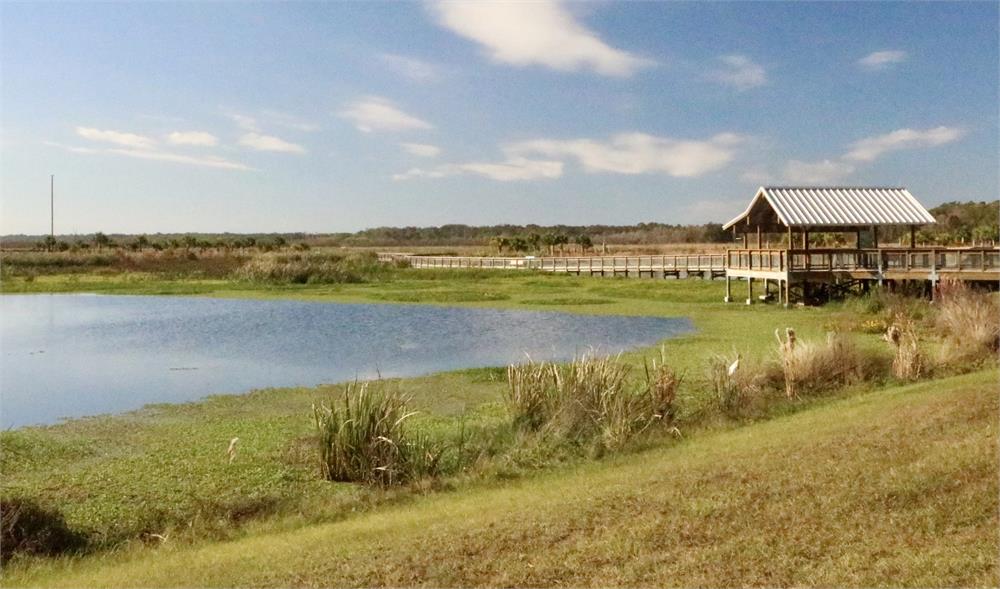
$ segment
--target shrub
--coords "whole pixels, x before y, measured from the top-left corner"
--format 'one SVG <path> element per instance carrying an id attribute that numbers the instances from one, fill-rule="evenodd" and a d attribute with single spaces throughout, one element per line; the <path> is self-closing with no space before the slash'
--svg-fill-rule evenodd
<path id="1" fill-rule="evenodd" d="M 31 499 L 16 497 L 2 497 L 0 501 L 0 561 L 6 564 L 14 555 L 54 555 L 80 549 L 85 543 L 83 536 L 69 529 L 62 515 L 56 511 L 43 508 Z"/>
<path id="2" fill-rule="evenodd" d="M 332 481 L 359 482 L 382 486 L 398 484 L 437 474 L 437 467 L 442 451 L 434 447 L 425 436 L 408 434 L 404 423 L 416 413 L 407 410 L 407 398 L 381 381 L 348 384 L 341 399 L 313 406 L 314 422 L 318 432 L 321 469 L 324 477 Z"/>

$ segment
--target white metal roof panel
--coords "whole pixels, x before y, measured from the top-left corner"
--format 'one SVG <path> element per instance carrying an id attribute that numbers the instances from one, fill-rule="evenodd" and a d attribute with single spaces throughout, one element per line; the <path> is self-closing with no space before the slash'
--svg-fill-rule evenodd
<path id="1" fill-rule="evenodd" d="M 747 216 L 754 203 L 761 198 L 767 201 L 784 224 L 788 226 L 860 226 L 883 225 L 919 225 L 935 223 L 933 216 L 903 187 L 807 187 L 774 186 L 761 188 L 745 212 L 728 223 L 723 227 L 729 228 Z"/>

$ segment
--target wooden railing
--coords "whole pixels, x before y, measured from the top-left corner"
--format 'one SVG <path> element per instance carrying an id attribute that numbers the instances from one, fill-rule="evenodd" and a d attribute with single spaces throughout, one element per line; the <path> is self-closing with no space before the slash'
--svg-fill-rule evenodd
<path id="1" fill-rule="evenodd" d="M 960 272 L 997 272 L 1000 278 L 1000 249 L 938 248 L 880 248 L 876 249 L 810 249 L 776 250 L 764 249 L 728 250 L 727 255 L 727 265 L 729 269 L 772 271 L 811 272 L 862 271 L 885 272 L 893 271 Z"/>
<path id="2" fill-rule="evenodd" d="M 415 268 L 474 268 L 508 270 L 533 270 L 562 273 L 611 273 L 698 272 L 723 272 L 726 267 L 726 256 L 722 254 L 694 254 L 626 256 L 522 257 L 425 256 L 397 253 L 380 253 L 379 260 L 385 262 L 404 262 Z"/>

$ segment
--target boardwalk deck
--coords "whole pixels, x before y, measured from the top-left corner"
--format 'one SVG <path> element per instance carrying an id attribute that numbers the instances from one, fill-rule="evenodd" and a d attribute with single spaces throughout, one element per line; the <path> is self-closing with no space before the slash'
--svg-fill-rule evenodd
<path id="1" fill-rule="evenodd" d="M 543 272 L 598 276 L 663 277 L 680 277 L 697 276 L 711 278 L 726 276 L 726 254 L 700 254 L 625 256 L 527 257 L 423 256 L 400 253 L 380 253 L 379 260 L 385 262 L 404 262 L 415 268 L 429 269 L 440 268 L 466 268 L 508 270 L 534 270 Z"/>
<path id="2" fill-rule="evenodd" d="M 763 282 L 764 298 L 774 298 L 785 304 L 832 296 L 854 288 L 866 289 L 873 284 L 896 284 L 921 280 L 931 292 L 938 281 L 947 278 L 1000 285 L 1000 248 L 894 248 L 863 249 L 731 249 L 724 253 L 620 256 L 532 257 L 423 256 L 404 253 L 380 253 L 381 262 L 404 263 L 419 269 L 466 268 L 509 271 L 526 270 L 577 275 L 673 278 L 699 277 L 708 278 L 726 277 L 726 302 L 732 301 L 731 280 L 747 283 L 747 304 L 754 302 L 753 281 Z"/>

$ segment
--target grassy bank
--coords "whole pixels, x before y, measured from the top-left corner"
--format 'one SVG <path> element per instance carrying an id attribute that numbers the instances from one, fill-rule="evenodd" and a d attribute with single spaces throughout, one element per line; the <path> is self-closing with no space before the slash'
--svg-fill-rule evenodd
<path id="1" fill-rule="evenodd" d="M 899 387 L 835 402 L 790 416 L 726 432 L 701 436 L 675 446 L 559 470 L 519 483 L 438 496 L 337 522 L 247 537 L 238 541 L 192 548 L 170 544 L 79 561 L 56 561 L 28 571 L 11 570 L 5 582 L 10 585 L 81 586 L 386 586 L 430 585 L 543 586 L 562 584 L 594 586 L 792 586 L 976 586 L 997 584 L 997 423 L 996 372 L 992 371 L 929 383 Z"/>
<path id="2" fill-rule="evenodd" d="M 97 551 L 82 561 L 113 562 L 121 550 L 130 555 L 154 547 L 204 546 L 206 542 L 234 540 L 248 535 L 300 529 L 356 516 L 357 511 L 379 513 L 393 505 L 418 505 L 427 491 L 456 499 L 493 489 L 512 477 L 528 482 L 550 469 L 592 468 L 588 455 L 542 451 L 518 444 L 501 401 L 508 383 L 502 368 L 482 368 L 398 381 L 420 413 L 413 421 L 417 430 L 446 439 L 458 432 L 477 439 L 483 458 L 456 466 L 445 479 L 400 490 L 384 490 L 321 480 L 309 406 L 328 400 L 340 389 L 331 386 L 257 391 L 248 395 L 215 397 L 194 404 L 153 406 L 131 414 L 75 420 L 51 427 L 27 428 L 1 434 L 4 496 L 27 497 L 55 511 Z M 787 309 L 721 303 L 724 283 L 697 280 L 669 281 L 585 278 L 516 273 L 423 271 L 396 268 L 375 280 L 357 283 L 313 284 L 266 283 L 228 278 L 172 280 L 156 273 L 55 274 L 3 281 L 3 292 L 97 292 L 131 294 L 192 294 L 229 297 L 284 298 L 319 301 L 484 306 L 588 313 L 690 317 L 698 331 L 664 343 L 663 350 L 670 367 L 683 381 L 677 393 L 677 423 L 685 440 L 802 410 L 828 399 L 894 387 L 899 381 L 887 371 L 894 352 L 880 337 L 895 311 L 880 299 L 820 308 Z M 854 349 L 884 365 L 880 375 L 787 399 L 777 390 L 755 385 L 762 393 L 731 411 L 721 411 L 708 360 L 721 355 L 729 361 L 739 353 L 744 366 L 757 368 L 779 361 L 773 331 L 793 326 L 802 342 L 822 342 L 827 331 L 838 330 Z M 947 346 L 930 324 L 921 325 L 924 353 L 931 359 Z M 660 355 L 659 347 L 628 353 L 623 360 L 637 369 Z M 669 449 L 678 443 L 674 435 L 631 446 Z M 52 567 L 45 559 L 18 563 L 16 571 Z M 241 438 L 232 462 L 225 450 L 233 437 Z M 926 307 L 914 304 L 911 315 L 927 313 Z M 938 366 L 937 377 L 949 372 Z"/>

